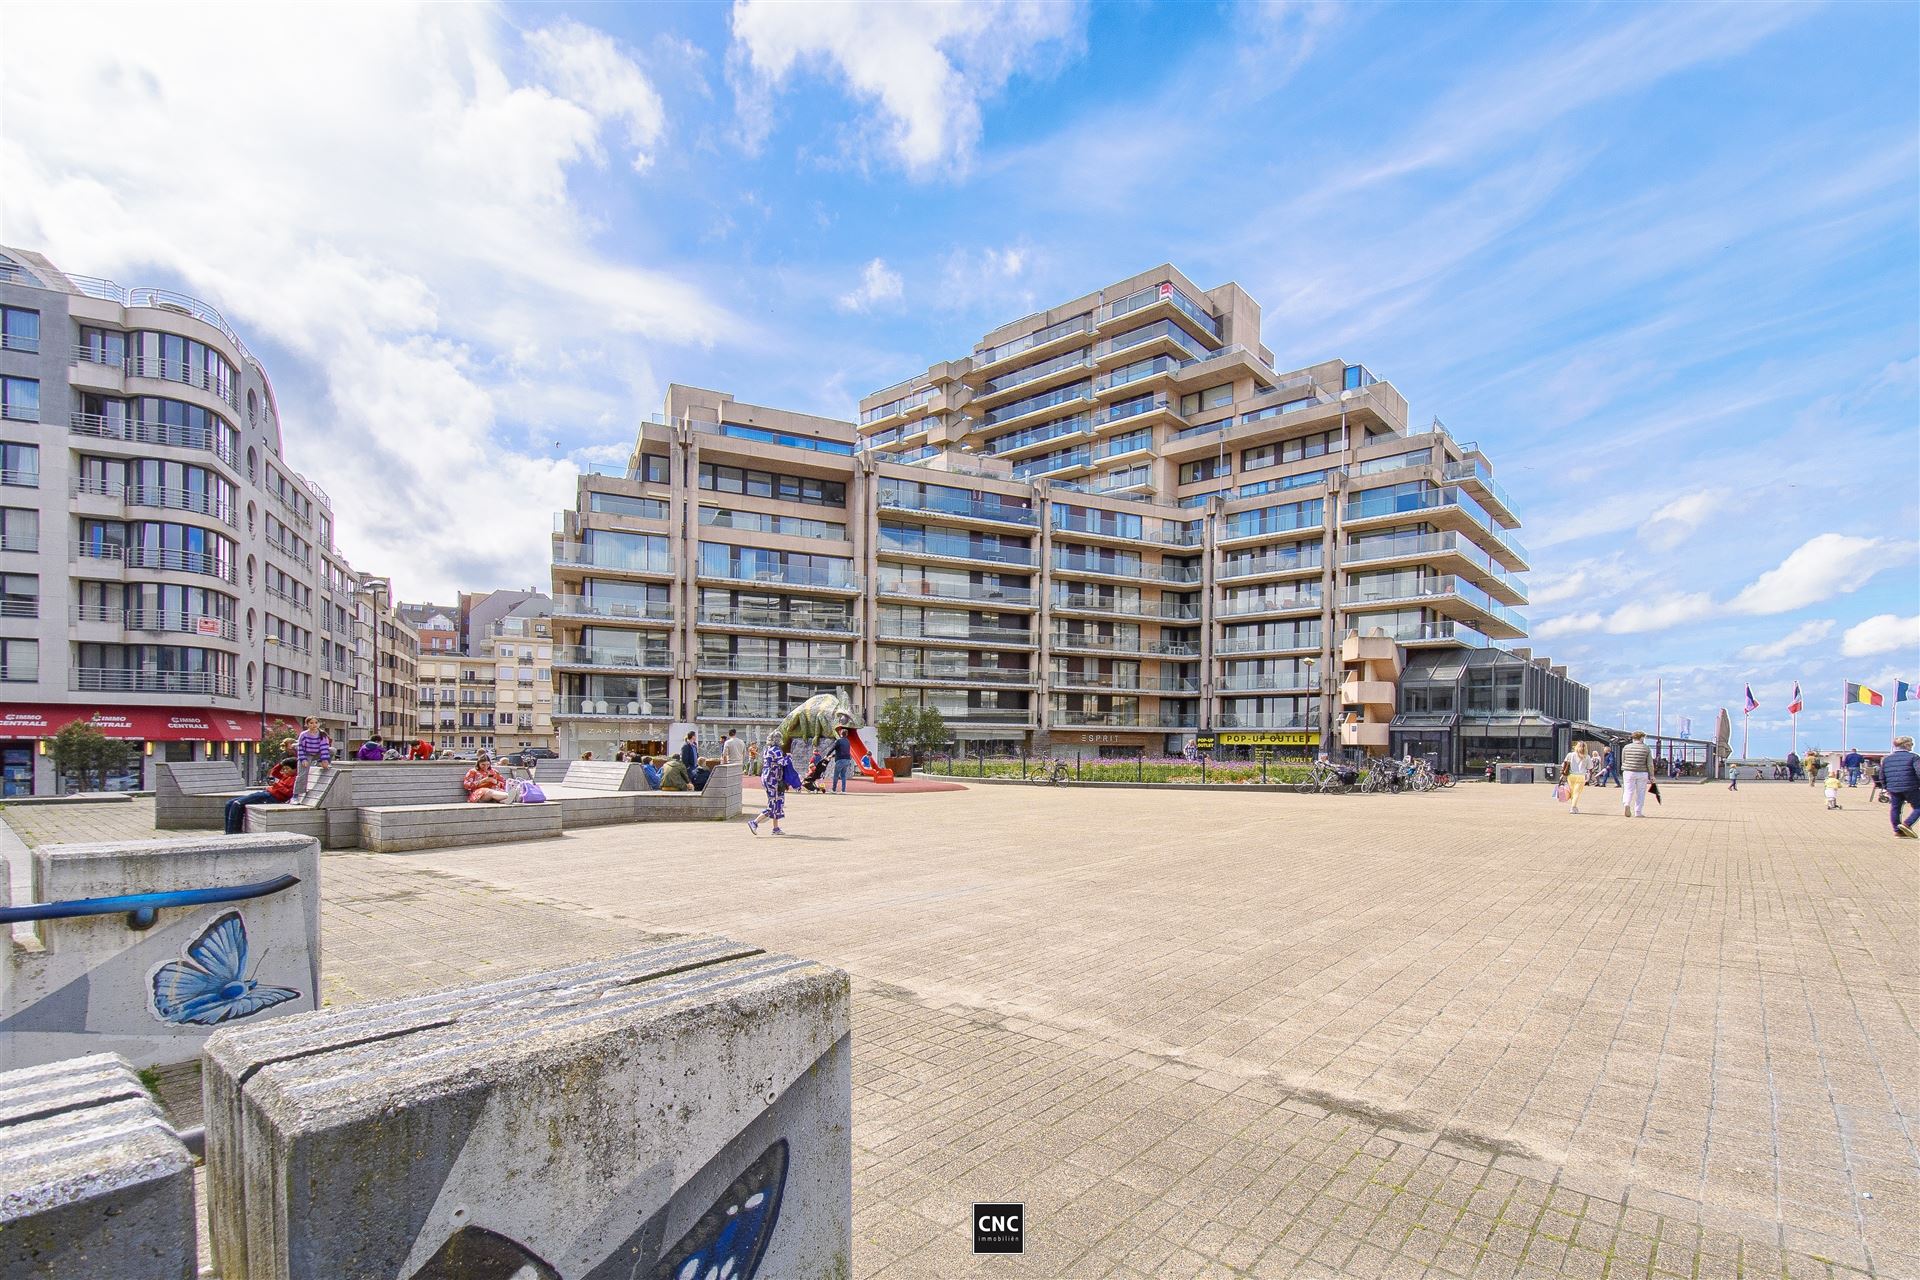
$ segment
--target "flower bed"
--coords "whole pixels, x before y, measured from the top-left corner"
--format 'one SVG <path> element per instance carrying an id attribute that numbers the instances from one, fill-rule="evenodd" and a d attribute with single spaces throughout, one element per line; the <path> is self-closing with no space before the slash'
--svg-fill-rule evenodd
<path id="1" fill-rule="evenodd" d="M 1179 757 L 1099 757 L 1079 759 L 1064 757 L 1071 781 L 1094 782 L 1184 784 L 1297 784 L 1309 779 L 1308 765 L 1291 762 L 1269 762 L 1263 775 L 1261 763 L 1244 761 L 1208 762 L 1205 766 Z M 940 757 L 923 762 L 919 771 L 960 778 L 1015 779 L 1040 780 L 1045 761 L 1041 757 L 970 759 Z"/>

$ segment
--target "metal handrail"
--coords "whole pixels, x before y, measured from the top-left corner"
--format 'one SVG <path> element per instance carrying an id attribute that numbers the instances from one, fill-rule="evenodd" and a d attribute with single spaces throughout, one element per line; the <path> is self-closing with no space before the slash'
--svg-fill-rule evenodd
<path id="1" fill-rule="evenodd" d="M 129 929 L 144 930 L 156 923 L 158 910 L 173 907 L 185 907 L 246 900 L 275 894 L 300 883 L 300 878 L 289 873 L 267 880 L 238 885 L 70 900 L 50 903 L 32 903 L 0 908 L 0 924 L 7 924 L 86 916 L 127 914 Z"/>

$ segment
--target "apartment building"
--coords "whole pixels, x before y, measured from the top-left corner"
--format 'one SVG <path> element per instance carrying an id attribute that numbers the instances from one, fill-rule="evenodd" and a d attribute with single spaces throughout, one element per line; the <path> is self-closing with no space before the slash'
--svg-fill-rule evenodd
<path id="1" fill-rule="evenodd" d="M 85 718 L 134 746 L 128 766 L 108 784 L 123 789 L 151 786 L 150 761 L 237 757 L 251 772 L 262 722 L 316 715 L 344 742 L 358 726 L 360 690 L 373 678 L 356 638 L 361 579 L 335 546 L 334 516 L 326 493 L 285 464 L 276 402 L 266 373 L 215 309 L 192 297 L 65 274 L 39 254 L 0 247 L 0 793 L 49 794 L 56 786 L 43 741 L 70 720 Z"/>
<path id="2" fill-rule="evenodd" d="M 418 633 L 393 597 L 391 583 L 385 578 L 366 578 L 361 581 L 355 596 L 355 639 L 360 672 L 353 739 L 362 741 L 377 733 L 386 742 L 405 745 L 420 735 L 417 674 L 420 642 Z"/>
<path id="3" fill-rule="evenodd" d="M 1406 399 L 1363 365 L 1334 360 L 1283 371 L 1260 340 L 1260 306 L 1234 284 L 1204 291 L 1168 265 L 987 333 L 971 352 L 861 400 L 856 424 L 741 403 L 718 391 L 672 386 L 664 415 L 644 425 L 625 476 L 582 476 L 577 507 L 558 518 L 553 561 L 562 747 L 653 741 L 680 719 L 760 731 L 813 691 L 834 690 L 869 719 L 891 697 L 939 707 L 958 738 L 1042 748 L 1159 753 L 1208 736 L 1218 749 L 1393 748 L 1397 682 L 1344 677 L 1341 642 L 1348 633 L 1383 638 L 1397 653 L 1483 649 L 1524 636 L 1526 551 L 1513 532 L 1520 523 L 1483 452 L 1438 424 L 1410 427 Z"/>
<path id="4" fill-rule="evenodd" d="M 440 751 L 509 751 L 530 747 L 558 749 L 554 717 L 553 641 L 547 596 L 532 591 L 461 594 L 471 653 L 431 649 L 421 653 L 418 686 L 421 734 Z M 402 606 L 411 614 L 454 625 L 441 611 L 425 606 Z"/>

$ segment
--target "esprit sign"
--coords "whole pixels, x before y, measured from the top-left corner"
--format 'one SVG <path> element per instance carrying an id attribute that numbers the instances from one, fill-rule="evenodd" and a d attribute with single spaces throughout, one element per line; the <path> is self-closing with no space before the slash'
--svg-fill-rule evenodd
<path id="1" fill-rule="evenodd" d="M 973 1208 L 974 1253 L 1005 1253 L 1018 1254 L 1024 1252 L 1024 1203 L 1002 1202 L 998 1203 L 974 1203 Z"/>

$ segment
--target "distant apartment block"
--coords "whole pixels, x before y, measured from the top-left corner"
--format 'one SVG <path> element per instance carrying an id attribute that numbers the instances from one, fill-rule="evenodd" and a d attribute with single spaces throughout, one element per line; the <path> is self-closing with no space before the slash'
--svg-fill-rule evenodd
<path id="1" fill-rule="evenodd" d="M 419 735 L 440 750 L 509 752 L 528 747 L 556 749 L 551 601 L 542 593 L 523 591 L 461 593 L 459 606 L 403 605 L 402 609 L 420 630 L 423 646 L 418 669 Z"/>
<path id="2" fill-rule="evenodd" d="M 383 723 L 404 731 L 412 698 L 408 631 L 393 624 L 385 582 L 357 573 L 336 547 L 334 517 L 328 495 L 285 463 L 277 405 L 266 373 L 217 310 L 195 298 L 64 273 L 39 254 L 0 247 L 0 794 L 50 793 L 56 784 L 42 744 L 66 722 L 84 717 L 133 747 L 127 767 L 107 781 L 115 789 L 151 785 L 150 761 L 236 757 L 251 771 L 262 723 L 317 716 L 341 745 Z"/>
<path id="3" fill-rule="evenodd" d="M 1446 673 L 1500 665 L 1427 660 L 1499 648 L 1525 636 L 1527 551 L 1515 533 L 1520 521 L 1484 452 L 1438 425 L 1410 426 L 1405 398 L 1363 365 L 1334 360 L 1283 370 L 1260 340 L 1260 307 L 1235 284 L 1205 291 L 1167 265 L 987 333 L 971 352 L 862 399 L 856 423 L 741 403 L 723 392 L 673 385 L 663 415 L 643 425 L 625 475 L 583 475 L 576 507 L 558 518 L 553 568 L 557 716 L 564 750 L 658 742 L 674 720 L 762 733 L 810 693 L 833 690 L 869 719 L 892 697 L 939 707 L 958 739 L 1020 747 L 1158 753 L 1210 736 L 1217 750 L 1420 749 L 1461 757 L 1520 733 L 1528 716 L 1586 717 L 1586 691 L 1545 660 L 1514 660 L 1560 682 L 1560 705 L 1437 706 Z M 1423 721 L 1402 723 L 1400 672 L 1422 671 Z M 1343 645 L 1348 635 L 1378 640 L 1393 659 Z M 1463 701 L 1481 683 L 1462 677 Z"/>

